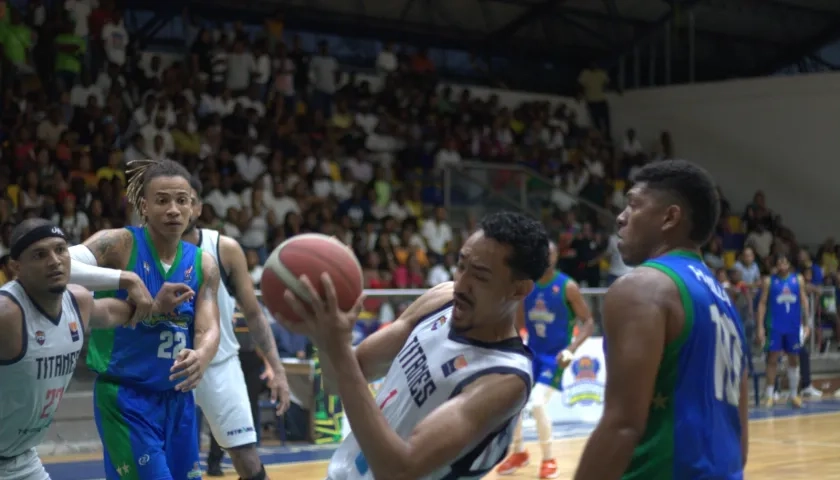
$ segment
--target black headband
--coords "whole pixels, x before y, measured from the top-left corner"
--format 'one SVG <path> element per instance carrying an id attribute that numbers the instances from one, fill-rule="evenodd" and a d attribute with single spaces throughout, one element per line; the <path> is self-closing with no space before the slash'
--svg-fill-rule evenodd
<path id="1" fill-rule="evenodd" d="M 58 226 L 52 225 L 43 225 L 33 229 L 25 234 L 19 239 L 11 245 L 10 252 L 10 257 L 16 261 L 22 253 L 33 244 L 41 240 L 48 238 L 61 238 L 66 240 L 66 237 L 64 233 Z"/>

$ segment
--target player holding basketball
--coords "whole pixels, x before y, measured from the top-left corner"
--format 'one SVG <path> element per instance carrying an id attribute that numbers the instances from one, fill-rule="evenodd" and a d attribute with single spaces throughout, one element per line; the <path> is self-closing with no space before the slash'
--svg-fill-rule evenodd
<path id="1" fill-rule="evenodd" d="M 390 326 L 371 335 L 355 348 L 351 347 L 352 332 L 362 299 L 351 312 L 339 312 L 334 286 L 328 275 L 311 280 L 304 277 L 285 293 L 285 300 L 305 322 L 289 325 L 290 329 L 309 335 L 319 350 L 323 368 L 339 395 L 353 431 L 336 451 L 327 470 L 329 480 L 374 479 L 445 479 L 481 478 L 505 457 L 519 413 L 526 403 L 532 386 L 532 355 L 519 336 L 515 326 L 518 307 L 548 266 L 548 240 L 543 225 L 520 214 L 502 213 L 484 217 L 478 230 L 466 242 L 460 251 L 455 282 L 446 282 L 424 293 Z M 375 400 L 370 394 L 369 382 L 385 377 Z M 323 282 L 327 300 L 320 299 L 310 281 Z M 292 294 L 301 288 L 308 292 L 308 301 Z"/>
<path id="2" fill-rule="evenodd" d="M 272 401 L 277 402 L 277 415 L 284 413 L 289 405 L 289 391 L 284 369 L 270 326 L 257 299 L 243 250 L 237 241 L 214 230 L 195 228 L 203 207 L 201 199 L 202 184 L 194 175 L 190 180 L 193 209 L 190 224 L 182 239 L 213 255 L 220 269 L 222 282 L 218 294 L 218 303 L 221 320 L 221 339 L 218 351 L 195 392 L 197 403 L 201 408 L 219 445 L 228 451 L 236 471 L 242 479 L 265 479 L 266 474 L 256 448 L 257 434 L 246 384 L 238 355 L 239 345 L 234 332 L 234 311 L 238 302 L 258 350 L 267 361 L 268 366 L 262 377 L 270 389 Z M 221 456 L 208 457 L 208 474 L 221 474 Z"/>
<path id="3" fill-rule="evenodd" d="M 550 241 L 549 265 L 531 293 L 526 297 L 520 314 L 524 321 L 528 334 L 528 345 L 534 352 L 533 373 L 535 384 L 528 406 L 535 420 L 542 454 L 539 478 L 544 479 L 556 478 L 559 474 L 556 462 L 551 453 L 552 423 L 545 411 L 545 407 L 554 391 L 561 388 L 563 371 L 571 363 L 574 353 L 594 331 L 594 320 L 577 284 L 568 276 L 556 270 L 557 246 Z M 500 475 L 512 474 L 529 463 L 529 455 L 524 446 L 522 431 L 522 416 L 516 424 L 513 443 L 514 453 L 496 469 Z M 578 337 L 572 338 L 577 320 L 583 322 Z"/>
<path id="4" fill-rule="evenodd" d="M 788 379 L 791 390 L 791 401 L 794 407 L 801 407 L 802 401 L 798 394 L 799 376 L 799 360 L 798 353 L 801 346 L 801 338 L 806 338 L 809 333 L 807 309 L 810 307 L 805 288 L 806 284 L 802 276 L 792 271 L 789 259 L 783 255 L 778 255 L 776 261 L 776 273 L 764 279 L 758 309 L 758 319 L 764 320 L 757 322 L 757 339 L 767 350 L 766 377 L 766 407 L 774 406 L 774 392 L 779 356 L 783 351 L 788 357 Z M 800 328 L 804 328 L 804 335 L 801 336 Z"/>
<path id="5" fill-rule="evenodd" d="M 113 331 L 94 331 L 91 336 L 87 361 L 89 367 L 99 374 L 95 386 L 95 417 L 104 448 L 106 477 L 110 480 L 125 477 L 146 480 L 200 478 L 195 402 L 191 391 L 197 386 L 218 348 L 220 332 L 217 301 L 220 278 L 219 269 L 212 255 L 191 244 L 180 241 L 191 217 L 191 176 L 184 167 L 170 160 L 135 162 L 128 188 L 128 199 L 146 221 L 146 226 L 106 230 L 96 233 L 74 252 L 73 260 L 95 266 L 132 271 L 142 278 L 150 293 L 155 294 L 164 282 L 182 282 L 198 294 L 169 314 L 152 316 L 143 320 L 135 329 L 119 328 Z M 109 294 L 124 299 L 127 293 L 121 290 Z"/>
<path id="6" fill-rule="evenodd" d="M 613 283 L 604 299 L 604 321 L 607 374 L 604 415 L 586 445 L 575 478 L 579 480 L 685 480 L 696 479 L 741 480 L 747 456 L 747 365 L 743 330 L 729 296 L 702 261 L 698 250 L 712 235 L 720 213 L 719 200 L 713 180 L 706 171 L 687 161 L 666 161 L 649 164 L 638 172 L 635 184 L 627 194 L 628 205 L 618 217 L 619 249 L 626 264 L 639 266 Z"/>
<path id="7" fill-rule="evenodd" d="M 125 301 L 114 299 L 94 299 L 89 291 L 77 285 L 68 285 L 71 261 L 65 234 L 59 227 L 43 219 L 29 219 L 16 226 L 11 235 L 11 265 L 18 278 L 0 287 L 0 382 L 0 478 L 7 480 L 42 480 L 50 478 L 38 458 L 35 448 L 42 441 L 74 372 L 84 341 L 84 334 L 89 328 L 106 329 L 128 324 L 134 312 L 134 307 Z M 155 302 L 155 311 L 168 312 L 193 294 L 185 285 L 169 284 L 161 290 Z"/>

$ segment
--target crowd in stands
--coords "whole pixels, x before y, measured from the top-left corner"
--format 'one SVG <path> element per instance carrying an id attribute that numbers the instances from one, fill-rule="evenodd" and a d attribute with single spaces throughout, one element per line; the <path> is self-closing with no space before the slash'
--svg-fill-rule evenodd
<path id="1" fill-rule="evenodd" d="M 581 98 L 558 105 L 529 101 L 506 108 L 497 96 L 479 97 L 443 84 L 427 51 L 385 44 L 368 77 L 343 69 L 324 41 L 309 50 L 276 19 L 270 19 L 261 33 L 236 23 L 226 30 L 198 29 L 188 53 L 171 63 L 152 53 L 142 55 L 113 0 L 66 0 L 62 2 L 28 2 L 24 12 L 0 1 L 0 40 L 3 54 L 0 186 L 0 282 L 8 278 L 7 257 L 11 227 L 23 218 L 41 216 L 58 222 L 76 243 L 100 229 L 139 223 L 125 199 L 126 162 L 146 158 L 181 161 L 204 182 L 204 210 L 199 224 L 237 238 L 246 251 L 257 284 L 262 262 L 273 247 L 293 235 L 312 231 L 336 236 L 354 248 L 363 265 L 367 288 L 424 288 L 450 279 L 459 247 L 476 220 L 469 212 L 456 220 L 445 207 L 441 172 L 470 160 L 527 166 L 541 185 L 528 184 L 534 193 L 549 190 L 536 207 L 560 247 L 560 267 L 590 288 L 602 286 L 604 274 L 620 275 L 609 234 L 613 224 L 594 211 L 619 212 L 636 171 L 646 162 L 675 157 L 675 141 L 664 131 L 657 145 L 643 145 L 633 130 L 610 139 L 609 112 L 603 92 L 610 78 L 594 65 L 580 73 Z M 759 192 L 741 217 L 721 195 L 723 215 L 718 233 L 704 251 L 707 263 L 732 285 L 755 286 L 776 252 L 793 255 L 815 285 L 834 284 L 840 249 L 829 239 L 812 262 Z M 505 182 L 525 180 L 500 173 L 489 182 L 504 191 Z M 369 298 L 368 311 L 382 307 L 381 299 Z"/>

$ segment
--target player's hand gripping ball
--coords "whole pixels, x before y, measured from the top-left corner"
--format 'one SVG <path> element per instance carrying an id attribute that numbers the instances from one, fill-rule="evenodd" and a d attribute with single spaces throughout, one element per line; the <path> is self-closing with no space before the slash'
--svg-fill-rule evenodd
<path id="1" fill-rule="evenodd" d="M 362 268 L 352 250 L 335 238 L 319 234 L 304 234 L 292 237 L 281 244 L 270 254 L 264 266 L 261 282 L 262 299 L 269 311 L 277 320 L 286 322 L 292 328 L 303 320 L 291 307 L 284 297 L 285 290 L 290 290 L 305 304 L 310 295 L 310 291 L 300 280 L 301 275 L 307 276 L 320 297 L 325 299 L 325 293 L 321 278 L 322 273 L 328 273 L 334 286 L 339 310 L 346 312 L 352 309 L 361 295 L 363 288 Z"/>

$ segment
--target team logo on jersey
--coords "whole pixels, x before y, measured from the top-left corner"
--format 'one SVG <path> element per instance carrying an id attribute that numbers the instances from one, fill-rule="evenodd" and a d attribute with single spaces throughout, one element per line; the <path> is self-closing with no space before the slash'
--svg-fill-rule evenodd
<path id="1" fill-rule="evenodd" d="M 183 281 L 188 282 L 192 280 L 194 270 L 194 266 L 191 265 L 190 267 L 185 270 L 183 275 L 185 280 Z"/>
<path id="2" fill-rule="evenodd" d="M 444 377 L 448 377 L 457 371 L 465 367 L 469 364 L 463 354 L 455 357 L 451 359 L 444 364 L 442 366 Z"/>
<path id="3" fill-rule="evenodd" d="M 448 318 L 444 315 L 443 315 L 433 322 L 431 330 L 436 330 L 443 326 L 446 322 Z"/>
<path id="4" fill-rule="evenodd" d="M 144 273 L 149 274 L 151 270 L 149 263 L 148 265 L 148 262 L 144 261 L 143 264 Z"/>
<path id="5" fill-rule="evenodd" d="M 555 315 L 547 306 L 542 294 L 539 294 L 534 304 L 534 307 L 527 311 L 528 319 L 534 322 L 552 323 L 555 319 Z"/>
<path id="6" fill-rule="evenodd" d="M 45 334 L 43 331 L 39 330 L 35 332 L 35 338 L 37 343 L 42 346 L 44 345 L 46 339 Z"/>
<path id="7" fill-rule="evenodd" d="M 69 329 L 72 341 L 77 343 L 80 339 L 80 335 L 78 330 L 78 326 L 77 322 L 73 321 L 69 323 Z"/>
<path id="8" fill-rule="evenodd" d="M 560 293 L 560 286 L 558 285 L 554 285 L 552 288 L 552 292 L 555 296 L 556 295 Z"/>
<path id="9" fill-rule="evenodd" d="M 603 403 L 604 391 L 604 385 L 603 381 L 599 381 L 598 375 L 602 368 L 601 362 L 599 359 L 589 356 L 581 356 L 573 361 L 570 366 L 570 370 L 572 374 L 572 380 L 567 386 L 564 381 L 563 389 L 565 394 L 565 403 L 569 406 L 573 406 L 579 404 L 584 406 Z"/>
<path id="10" fill-rule="evenodd" d="M 781 293 L 776 297 L 776 303 L 781 306 L 783 305 L 787 313 L 789 313 L 791 309 L 791 306 L 796 304 L 798 299 L 786 284 L 782 289 Z"/>

